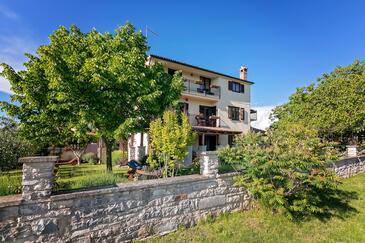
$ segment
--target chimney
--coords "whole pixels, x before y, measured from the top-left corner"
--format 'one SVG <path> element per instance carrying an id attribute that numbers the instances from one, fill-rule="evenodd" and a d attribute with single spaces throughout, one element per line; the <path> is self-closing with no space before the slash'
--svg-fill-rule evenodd
<path id="1" fill-rule="evenodd" d="M 248 70 L 246 66 L 241 66 L 240 71 L 240 79 L 245 80 L 247 80 L 247 70 Z"/>

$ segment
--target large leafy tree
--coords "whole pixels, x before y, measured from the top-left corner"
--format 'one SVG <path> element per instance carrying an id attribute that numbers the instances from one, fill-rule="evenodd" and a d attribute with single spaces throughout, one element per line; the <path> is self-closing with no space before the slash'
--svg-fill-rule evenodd
<path id="1" fill-rule="evenodd" d="M 275 118 L 278 118 L 277 123 L 294 122 L 300 122 L 316 129 L 321 137 L 336 140 L 342 142 L 352 142 L 348 140 L 356 139 L 365 135 L 365 63 L 357 60 L 352 64 L 346 67 L 338 67 L 332 72 L 328 74 L 323 74 L 316 84 L 312 84 L 307 87 L 300 88 L 289 98 L 289 102 L 276 108 L 273 113 Z"/>
<path id="2" fill-rule="evenodd" d="M 282 123 L 275 129 L 270 129 L 266 135 L 254 134 L 253 133 L 237 137 L 235 141 L 236 147 L 222 149 L 219 153 L 221 159 L 235 167 L 242 169 L 242 173 L 234 179 L 236 184 L 247 188 L 253 195 L 257 199 L 265 206 L 273 209 L 273 211 L 283 211 L 291 218 L 301 215 L 320 214 L 326 214 L 330 209 L 329 202 L 336 197 L 338 192 L 337 187 L 338 182 L 333 171 L 327 170 L 326 163 L 337 159 L 337 153 L 333 151 L 330 144 L 322 142 L 318 136 L 316 130 L 308 128 L 301 124 L 288 123 L 284 124 Z"/>
<path id="3" fill-rule="evenodd" d="M 162 169 L 163 177 L 174 176 L 175 168 L 178 162 L 180 162 L 184 160 L 188 154 L 187 147 L 192 144 L 195 138 L 195 133 L 193 132 L 187 116 L 183 113 L 178 114 L 178 113 L 171 111 L 165 111 L 162 118 L 158 118 L 151 122 L 149 130 L 150 140 L 151 140 L 149 150 L 150 148 L 149 156 L 147 161 L 151 167 Z"/>
<path id="4" fill-rule="evenodd" d="M 86 134 L 91 132 L 104 140 L 107 150 L 107 170 L 112 171 L 112 162 L 111 158 L 112 146 L 116 139 L 132 132 L 140 130 L 148 126 L 150 120 L 154 118 L 179 98 L 183 85 L 181 77 L 178 73 L 172 77 L 164 72 L 161 64 L 146 65 L 148 48 L 145 37 L 140 32 L 136 32 L 133 26 L 128 23 L 116 29 L 114 34 L 110 33 L 101 33 L 93 29 L 89 32 L 83 34 L 75 25 L 70 28 L 60 27 L 49 37 L 50 41 L 48 45 L 39 46 L 35 55 L 25 54 L 30 59 L 24 64 L 26 70 L 17 72 L 7 64 L 2 64 L 3 68 L 2 76 L 9 80 L 13 91 L 12 100 L 18 102 L 19 106 L 6 103 L 1 104 L 3 109 L 20 120 L 20 130 L 22 135 L 30 140 L 40 140 L 50 144 L 58 144 L 67 143 L 71 140 L 84 141 Z"/>

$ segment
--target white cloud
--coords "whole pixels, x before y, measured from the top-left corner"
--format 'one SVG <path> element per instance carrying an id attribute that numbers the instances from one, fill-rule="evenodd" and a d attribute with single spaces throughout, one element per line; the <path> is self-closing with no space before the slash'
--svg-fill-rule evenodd
<path id="1" fill-rule="evenodd" d="M 268 128 L 272 123 L 272 122 L 269 118 L 272 111 L 276 106 L 263 106 L 259 107 L 254 107 L 251 109 L 257 110 L 257 120 L 252 122 L 251 123 L 252 126 L 259 129 L 264 130 Z"/>
<path id="2" fill-rule="evenodd" d="M 18 14 L 15 13 L 15 12 L 8 8 L 2 5 L 0 5 L 0 16 L 3 16 L 9 19 L 13 19 L 14 20 L 19 18 Z"/>
<path id="3" fill-rule="evenodd" d="M 14 37 L 6 37 L 0 36 L 0 63 L 6 63 L 13 67 L 16 71 L 23 69 L 23 63 L 27 60 L 23 53 L 34 53 L 36 49 L 37 45 L 33 41 L 26 38 Z M 8 80 L 7 80 L 0 76 L 0 91 L 6 92 L 11 94 L 12 92 L 10 88 L 10 84 Z"/>
<path id="4" fill-rule="evenodd" d="M 9 81 L 2 77 L 0 77 L 0 91 L 7 93 L 12 94 L 12 92 L 10 88 L 10 84 Z"/>

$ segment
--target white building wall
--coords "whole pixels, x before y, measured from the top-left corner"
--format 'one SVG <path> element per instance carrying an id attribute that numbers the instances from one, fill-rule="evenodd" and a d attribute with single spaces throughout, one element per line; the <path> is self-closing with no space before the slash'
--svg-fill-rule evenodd
<path id="1" fill-rule="evenodd" d="M 250 129 L 250 85 L 245 85 L 245 93 L 239 93 L 228 90 L 228 79 L 219 78 L 214 82 L 217 82 L 221 89 L 221 96 L 219 101 L 217 102 L 218 114 L 217 114 L 220 118 L 220 126 L 223 127 L 229 128 L 236 131 L 241 131 L 246 134 Z M 235 121 L 228 118 L 228 106 L 233 106 L 241 108 L 244 108 L 245 112 L 244 114 L 245 118 L 244 120 L 239 120 Z"/>

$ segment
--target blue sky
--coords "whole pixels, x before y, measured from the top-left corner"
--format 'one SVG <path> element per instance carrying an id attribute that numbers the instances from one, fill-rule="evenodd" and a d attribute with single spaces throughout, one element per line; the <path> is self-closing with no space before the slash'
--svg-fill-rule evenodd
<path id="1" fill-rule="evenodd" d="M 151 1 L 144 0 L 136 1 L 74 1 L 1 0 L 0 5 L 0 61 L 5 61 L 19 69 L 24 59 L 23 52 L 34 52 L 37 46 L 48 42 L 47 36 L 60 25 L 69 26 L 74 23 L 86 32 L 93 27 L 102 32 L 107 31 L 112 32 L 117 26 L 129 21 L 143 31 L 147 24 L 158 36 L 149 35 L 149 43 L 152 53 L 237 76 L 240 65 L 247 65 L 249 79 L 255 82 L 252 94 L 252 106 L 272 106 L 285 102 L 290 94 L 294 92 L 296 87 L 303 86 L 315 81 L 322 73 L 331 71 L 338 65 L 349 65 L 355 58 L 363 59 L 365 55 L 365 16 L 363 12 L 365 8 L 365 1 L 332 1 L 328 0 L 306 1 Z M 5 81 L 0 81 L 0 90 L 4 91 L 10 89 Z"/>

